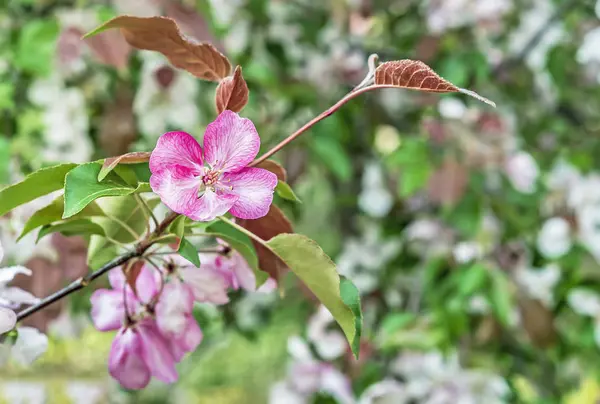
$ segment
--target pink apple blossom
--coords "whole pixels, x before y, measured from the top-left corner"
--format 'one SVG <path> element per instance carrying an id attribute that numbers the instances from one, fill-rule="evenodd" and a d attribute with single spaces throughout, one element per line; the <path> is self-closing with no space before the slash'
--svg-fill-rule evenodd
<path id="1" fill-rule="evenodd" d="M 138 323 L 121 328 L 114 340 L 110 350 L 108 368 L 111 375 L 124 387 L 130 389 L 140 389 L 145 387 L 153 376 L 166 383 L 172 383 L 176 381 L 178 376 L 175 367 L 175 360 L 170 350 L 168 341 L 160 333 L 154 321 L 146 319 Z"/>
<path id="2" fill-rule="evenodd" d="M 186 353 L 194 351 L 202 340 L 202 331 L 192 315 L 194 300 L 191 287 L 172 274 L 164 274 L 148 266 L 143 266 L 136 280 L 136 292 L 128 285 L 122 270 L 116 269 L 109 273 L 109 280 L 113 290 L 99 289 L 92 296 L 92 319 L 96 327 L 102 331 L 120 329 L 113 342 L 109 358 L 109 372 L 124 388 L 137 389 L 145 387 L 152 376 L 166 383 L 171 383 L 177 380 L 176 363 L 182 360 Z"/>
<path id="3" fill-rule="evenodd" d="M 149 165 L 152 173 L 150 184 L 153 190 L 170 209 L 198 221 L 209 221 L 228 212 L 237 217 L 244 219 L 256 219 L 266 215 L 273 200 L 273 192 L 278 182 L 276 175 L 264 169 L 248 167 L 258 153 L 260 146 L 260 138 L 252 122 L 227 109 L 220 114 L 216 120 L 207 126 L 204 136 L 203 149 L 190 134 L 183 132 L 169 132 L 160 137 L 151 156 Z"/>

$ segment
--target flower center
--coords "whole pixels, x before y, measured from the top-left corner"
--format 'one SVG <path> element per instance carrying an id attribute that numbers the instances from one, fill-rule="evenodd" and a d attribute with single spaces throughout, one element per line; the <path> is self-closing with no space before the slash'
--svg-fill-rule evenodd
<path id="1" fill-rule="evenodd" d="M 221 173 L 218 171 L 208 170 L 202 178 L 202 181 L 205 186 L 210 187 L 214 185 L 218 182 L 219 177 Z"/>
<path id="2" fill-rule="evenodd" d="M 210 169 L 206 168 L 204 174 L 201 178 L 202 181 L 199 187 L 198 192 L 198 197 L 201 197 L 207 189 L 213 192 L 222 191 L 232 191 L 233 187 L 222 183 L 221 180 L 222 171 Z"/>

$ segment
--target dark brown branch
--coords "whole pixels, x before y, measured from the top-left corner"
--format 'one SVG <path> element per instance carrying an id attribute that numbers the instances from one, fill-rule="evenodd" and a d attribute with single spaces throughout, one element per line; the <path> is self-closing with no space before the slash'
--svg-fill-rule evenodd
<path id="1" fill-rule="evenodd" d="M 38 303 L 23 310 L 17 314 L 17 321 L 20 321 L 41 310 L 55 302 L 69 295 L 74 292 L 84 288 L 91 282 L 113 269 L 127 263 L 130 259 L 135 258 L 142 257 L 148 248 L 152 246 L 154 239 L 163 234 L 172 222 L 179 216 L 177 213 L 171 212 L 157 227 L 150 237 L 142 241 L 136 246 L 135 250 L 124 254 L 114 259 L 95 271 L 84 277 L 81 277 L 64 288 L 44 298 Z"/>

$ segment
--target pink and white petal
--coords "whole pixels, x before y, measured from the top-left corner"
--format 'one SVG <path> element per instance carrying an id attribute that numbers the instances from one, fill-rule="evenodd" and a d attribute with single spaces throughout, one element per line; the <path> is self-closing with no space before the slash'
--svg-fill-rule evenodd
<path id="1" fill-rule="evenodd" d="M 155 309 L 156 319 L 157 325 L 161 333 L 168 339 L 180 336 L 184 331 L 187 325 L 188 319 L 188 315 L 193 311 L 193 295 L 189 286 L 177 280 L 176 280 L 165 285 Z"/>
<path id="2" fill-rule="evenodd" d="M 115 290 L 99 289 L 94 292 L 90 299 L 92 305 L 91 312 L 92 321 L 96 329 L 100 331 L 109 331 L 118 329 L 122 326 L 125 315 L 123 300 L 123 293 L 119 290 Z"/>
<path id="3" fill-rule="evenodd" d="M 169 340 L 171 352 L 177 362 L 181 361 L 186 354 L 195 350 L 201 342 L 203 338 L 203 334 L 195 319 L 190 314 L 187 319 L 185 330 L 176 338 L 170 338 Z"/>
<path id="4" fill-rule="evenodd" d="M 198 200 L 198 205 L 195 212 L 185 215 L 196 221 L 210 221 L 215 219 L 216 217 L 221 216 L 228 212 L 234 205 L 238 199 L 238 195 L 220 192 L 216 193 L 210 190 L 206 190 L 202 196 Z"/>
<path id="5" fill-rule="evenodd" d="M 154 172 L 150 179 L 150 184 L 153 191 L 158 194 L 162 202 L 169 208 L 177 213 L 188 216 L 192 215 L 200 209 L 201 205 L 198 196 L 198 192 L 201 181 L 194 170 L 179 165 L 175 165 L 167 169 Z"/>
<path id="6" fill-rule="evenodd" d="M 273 200 L 273 193 L 278 181 L 277 176 L 269 171 L 261 168 L 246 168 L 239 172 L 230 174 L 224 175 L 223 180 L 233 187 L 232 192 L 239 197 L 229 212 L 235 216 L 242 219 L 257 219 L 265 216 L 268 212 Z"/>
<path id="7" fill-rule="evenodd" d="M 242 287 L 244 290 L 251 291 L 256 291 L 256 278 L 253 270 L 249 266 L 247 262 L 239 252 L 234 251 L 230 259 L 231 261 L 231 267 L 238 285 Z"/>
<path id="8" fill-rule="evenodd" d="M 209 124 L 206 129 L 203 142 L 204 146 L 204 156 L 205 160 L 212 168 L 226 172 L 236 172 L 247 166 L 256 156 L 260 148 L 260 139 L 257 131 L 253 123 L 248 119 L 242 118 L 236 113 L 229 110 L 225 110 L 218 116 L 216 120 Z"/>
<path id="9" fill-rule="evenodd" d="M 139 333 L 142 349 L 142 358 L 150 370 L 151 374 L 158 379 L 166 383 L 174 383 L 178 378 L 174 357 L 171 353 L 168 342 L 160 333 L 154 321 L 147 319 L 140 323 L 136 327 Z"/>
<path id="10" fill-rule="evenodd" d="M 29 276 L 33 273 L 31 270 L 23 266 L 17 265 L 19 266 L 13 266 L 0 269 L 0 284 L 4 285 L 12 281 L 17 274 L 23 274 Z"/>
<path id="11" fill-rule="evenodd" d="M 3 334 L 7 332 L 12 330 L 15 326 L 16 322 L 16 313 L 12 310 L 4 307 L 0 307 L 0 334 Z"/>
<path id="12" fill-rule="evenodd" d="M 10 302 L 15 305 L 28 304 L 30 305 L 38 303 L 40 299 L 35 296 L 29 292 L 17 287 L 8 287 L 0 290 L 0 298 Z"/>
<path id="13" fill-rule="evenodd" d="M 108 275 L 109 282 L 112 288 L 116 290 L 121 290 L 125 287 L 126 283 L 126 279 L 124 274 L 123 271 L 123 267 L 119 267 L 110 271 Z"/>
<path id="14" fill-rule="evenodd" d="M 139 274 L 136 280 L 136 289 L 138 296 L 139 300 L 143 303 L 147 303 L 158 293 L 161 286 L 162 278 L 161 274 L 155 269 L 145 264 L 141 269 Z"/>
<path id="15" fill-rule="evenodd" d="M 189 267 L 184 267 L 180 269 L 180 273 L 185 283 L 189 285 L 194 295 L 195 300 L 201 302 L 210 302 L 216 304 L 224 304 L 229 302 L 227 291 L 228 284 L 225 278 L 219 272 L 211 270 L 203 266 L 201 268 Z"/>
<path id="16" fill-rule="evenodd" d="M 111 376 L 119 382 L 124 387 L 128 389 L 141 389 L 147 386 L 150 380 L 151 375 L 150 370 L 142 358 L 142 349 L 140 337 L 136 330 L 129 328 L 122 328 L 113 341 L 109 355 L 108 369 Z"/>
<path id="17" fill-rule="evenodd" d="M 187 133 L 183 132 L 169 132 L 162 135 L 158 140 L 157 144 L 150 157 L 149 166 L 150 170 L 153 174 L 159 171 L 172 168 L 173 166 L 178 165 L 193 171 L 198 175 L 202 172 L 203 163 L 202 156 L 202 150 L 197 140 Z"/>

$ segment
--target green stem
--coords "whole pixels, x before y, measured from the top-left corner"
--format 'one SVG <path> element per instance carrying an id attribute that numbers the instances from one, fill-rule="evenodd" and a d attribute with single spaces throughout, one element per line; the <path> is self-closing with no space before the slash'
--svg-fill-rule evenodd
<path id="1" fill-rule="evenodd" d="M 260 244 L 266 247 L 270 250 L 272 251 L 268 246 L 265 240 L 262 239 L 253 233 L 229 219 L 223 216 L 220 216 L 219 219 L 224 222 L 256 241 Z"/>
<path id="2" fill-rule="evenodd" d="M 129 233 L 135 240 L 139 240 L 141 236 L 134 231 L 128 224 L 117 218 L 111 215 L 106 214 L 108 215 L 106 216 L 111 220 L 118 224 Z"/>
<path id="3" fill-rule="evenodd" d="M 147 214 L 153 221 L 156 229 L 159 225 L 159 222 L 154 214 L 152 210 L 144 199 L 140 195 L 136 194 L 134 195 L 137 200 L 139 204 L 141 204 L 143 208 Z"/>

